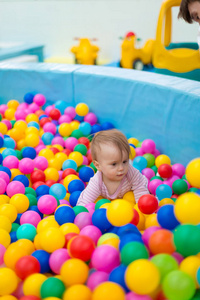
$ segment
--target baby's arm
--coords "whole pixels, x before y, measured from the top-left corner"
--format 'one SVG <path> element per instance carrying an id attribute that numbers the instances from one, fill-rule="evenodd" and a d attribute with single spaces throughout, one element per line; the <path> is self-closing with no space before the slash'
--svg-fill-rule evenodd
<path id="1" fill-rule="evenodd" d="M 97 174 L 95 174 L 90 180 L 87 186 L 82 192 L 80 195 L 76 205 L 78 205 L 85 206 L 86 204 L 95 202 L 95 201 L 100 195 L 99 183 L 98 181 Z"/>
<path id="2" fill-rule="evenodd" d="M 134 174 L 132 178 L 132 190 L 133 190 L 136 203 L 137 203 L 139 199 L 142 195 L 149 194 L 148 187 L 148 181 L 146 177 L 140 173 L 137 169 L 133 168 L 133 172 Z"/>

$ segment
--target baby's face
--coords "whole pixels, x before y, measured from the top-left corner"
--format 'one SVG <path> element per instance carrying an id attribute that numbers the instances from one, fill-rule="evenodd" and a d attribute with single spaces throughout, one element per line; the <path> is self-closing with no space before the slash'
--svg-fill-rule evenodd
<path id="1" fill-rule="evenodd" d="M 99 169 L 103 174 L 103 177 L 111 181 L 121 181 L 126 174 L 127 174 L 129 165 L 129 157 L 127 153 L 122 151 L 122 155 L 119 149 L 114 145 L 103 144 L 101 147 L 100 151 L 97 158 L 98 159 Z"/>
<path id="2" fill-rule="evenodd" d="M 194 1 L 196 2 L 192 2 L 188 4 L 188 8 L 191 18 L 191 19 L 200 24 L 200 2 L 198 1 Z"/>

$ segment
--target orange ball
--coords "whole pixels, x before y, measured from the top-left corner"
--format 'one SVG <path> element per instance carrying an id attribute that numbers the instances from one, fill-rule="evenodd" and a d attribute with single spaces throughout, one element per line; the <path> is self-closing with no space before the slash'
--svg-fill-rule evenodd
<path id="1" fill-rule="evenodd" d="M 157 254 L 163 253 L 172 254 L 175 250 L 175 246 L 173 240 L 173 234 L 171 231 L 164 229 L 160 229 L 158 230 L 152 234 L 149 240 L 149 248 L 152 254 L 156 255 Z"/>

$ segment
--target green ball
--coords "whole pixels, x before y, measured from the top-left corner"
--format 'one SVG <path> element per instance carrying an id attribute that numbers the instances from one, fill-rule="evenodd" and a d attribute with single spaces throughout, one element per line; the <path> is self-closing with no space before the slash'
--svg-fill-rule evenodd
<path id="1" fill-rule="evenodd" d="M 155 172 L 153 173 L 157 174 L 158 169 L 155 165 L 150 168 Z"/>
<path id="2" fill-rule="evenodd" d="M 73 209 L 76 216 L 80 213 L 83 212 L 89 212 L 88 209 L 83 206 L 80 206 L 78 205 L 72 208 Z"/>
<path id="3" fill-rule="evenodd" d="M 119 239 L 118 235 L 114 233 L 106 233 L 102 235 L 101 236 L 98 240 L 97 245 L 98 246 L 102 245 L 103 242 L 111 238 L 118 238 Z"/>
<path id="4" fill-rule="evenodd" d="M 90 168 L 91 166 L 95 173 L 96 171 L 97 173 L 97 169 L 94 165 L 93 162 L 91 162 L 90 166 Z"/>
<path id="5" fill-rule="evenodd" d="M 198 254 L 200 251 L 200 227 L 190 224 L 184 224 L 176 227 L 176 229 L 174 232 L 174 242 L 176 249 L 176 251 L 185 257 Z"/>
<path id="6" fill-rule="evenodd" d="M 83 144 L 77 144 L 74 148 L 73 152 L 74 151 L 80 152 L 83 156 L 84 154 L 84 157 L 87 153 L 87 147 Z"/>
<path id="7" fill-rule="evenodd" d="M 194 193 L 200 189 L 193 187 L 192 187 L 187 191 L 190 192 L 194 192 Z"/>
<path id="8" fill-rule="evenodd" d="M 12 223 L 11 232 L 17 231 L 17 229 L 21 226 L 17 223 Z"/>
<path id="9" fill-rule="evenodd" d="M 174 300 L 189 300 L 194 296 L 196 288 L 195 283 L 192 277 L 186 273 L 179 270 L 176 270 L 171 272 L 164 278 L 162 286 L 164 293 L 167 298 L 167 299 Z"/>
<path id="10" fill-rule="evenodd" d="M 149 180 L 151 181 L 155 179 L 160 179 L 158 180 L 164 181 L 164 179 L 162 177 L 158 176 L 154 176 Z"/>
<path id="11" fill-rule="evenodd" d="M 65 290 L 65 286 L 63 282 L 59 279 L 54 277 L 51 277 L 47 279 L 42 283 L 40 292 L 41 296 L 41 298 L 53 297 L 62 298 L 63 294 Z"/>
<path id="12" fill-rule="evenodd" d="M 81 137 L 83 137 L 83 133 L 80 131 L 82 130 L 76 129 L 74 130 L 73 131 L 71 135 L 71 137 L 74 137 L 78 139 Z"/>
<path id="13" fill-rule="evenodd" d="M 142 146 L 142 141 L 138 142 L 136 146 L 137 148 Z"/>
<path id="14" fill-rule="evenodd" d="M 34 189 L 30 187 L 26 187 L 25 190 L 25 195 L 30 194 L 34 195 L 36 198 L 37 195 Z"/>
<path id="15" fill-rule="evenodd" d="M 139 242 L 130 242 L 126 244 L 125 244 L 122 249 L 121 252 L 121 263 L 127 266 L 132 262 L 139 259 L 148 259 L 149 257 L 149 253 L 145 245 Z"/>
<path id="16" fill-rule="evenodd" d="M 186 181 L 182 179 L 178 179 L 174 181 L 172 185 L 172 188 L 175 194 L 179 195 L 184 193 L 188 190 L 188 186 Z"/>
<path id="17" fill-rule="evenodd" d="M 29 206 L 37 205 L 37 198 L 32 194 L 26 194 L 27 198 L 28 196 L 29 202 Z"/>
<path id="18" fill-rule="evenodd" d="M 17 238 L 18 239 L 27 239 L 31 241 L 33 241 L 37 233 L 36 227 L 31 224 L 26 223 L 24 224 L 23 224 L 18 228 L 16 232 Z"/>
<path id="19" fill-rule="evenodd" d="M 2 119 L 2 114 L 0 114 L 0 122 Z"/>
<path id="20" fill-rule="evenodd" d="M 177 260 L 172 256 L 168 254 L 161 253 L 154 256 L 153 257 L 151 260 L 153 263 L 158 269 L 160 273 L 161 277 L 161 281 L 163 280 L 166 275 L 172 271 L 177 270 L 178 270 L 179 266 Z"/>
<path id="21" fill-rule="evenodd" d="M 13 127 L 16 122 L 16 120 L 12 120 L 10 121 L 12 125 L 12 129 Z"/>
<path id="22" fill-rule="evenodd" d="M 153 154 L 147 153 L 142 156 L 145 157 L 147 161 L 147 167 L 150 168 L 154 166 L 155 164 L 155 156 Z"/>
<path id="23" fill-rule="evenodd" d="M 18 150 L 15 150 L 17 155 L 17 157 L 20 161 L 23 157 L 22 154 L 22 152 Z"/>
<path id="24" fill-rule="evenodd" d="M 99 209 L 101 205 L 105 204 L 106 203 L 111 203 L 111 201 L 107 199 L 100 199 L 100 201 L 99 199 L 95 205 L 95 210 Z"/>
<path id="25" fill-rule="evenodd" d="M 188 180 L 187 179 L 185 173 L 182 177 L 182 179 Z"/>
<path id="26" fill-rule="evenodd" d="M 200 300 L 200 289 L 198 289 L 198 291 L 197 289 L 193 298 L 190 300 Z"/>

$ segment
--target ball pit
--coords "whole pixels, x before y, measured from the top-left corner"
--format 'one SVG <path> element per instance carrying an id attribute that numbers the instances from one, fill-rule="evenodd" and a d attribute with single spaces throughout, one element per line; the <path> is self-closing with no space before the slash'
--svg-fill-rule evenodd
<path id="1" fill-rule="evenodd" d="M 86 207 L 76 206 L 79 195 L 96 171 L 91 164 L 90 135 L 101 130 L 106 130 L 114 127 L 111 122 L 97 123 L 98 118 L 84 102 L 73 107 L 60 100 L 52 105 L 47 105 L 45 95 L 28 93 L 24 97 L 23 105 L 16 101 L 0 106 L 0 111 L 3 119 L 0 123 L 0 164 L 0 297 L 9 296 L 14 299 L 31 300 L 41 299 L 92 300 L 108 299 L 112 300 L 159 299 L 190 300 L 198 292 L 199 284 L 200 254 L 199 182 L 199 158 L 190 162 L 186 168 L 181 163 L 172 164 L 170 157 L 157 151 L 156 144 L 151 138 L 140 141 L 134 137 L 129 139 L 133 154 L 131 163 L 149 180 L 149 194 L 142 196 L 136 205 L 133 193 L 124 195 L 123 199 L 97 199 L 96 203 L 88 203 Z M 183 280 L 185 285 L 181 286 Z"/>

